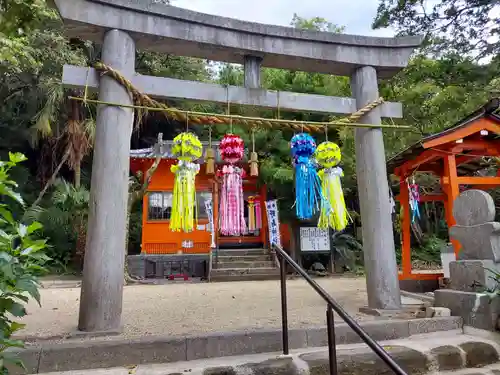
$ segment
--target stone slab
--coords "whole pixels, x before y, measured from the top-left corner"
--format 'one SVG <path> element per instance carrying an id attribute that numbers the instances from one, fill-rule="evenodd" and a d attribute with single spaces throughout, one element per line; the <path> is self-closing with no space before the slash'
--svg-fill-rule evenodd
<path id="1" fill-rule="evenodd" d="M 143 93 L 156 98 L 163 99 L 181 98 L 189 100 L 217 102 L 226 104 L 228 100 L 231 104 L 256 106 L 266 108 L 276 108 L 279 101 L 279 107 L 283 110 L 316 112 L 340 114 L 349 114 L 356 111 L 356 101 L 352 98 L 348 98 L 309 94 L 249 88 L 234 86 L 226 86 L 217 84 L 183 80 L 171 78 L 149 76 L 136 74 L 130 78 L 133 85 Z M 95 69 L 68 65 L 64 65 L 62 83 L 67 87 L 81 88 L 87 86 L 90 91 L 96 91 L 99 86 L 98 74 Z M 382 117 L 402 118 L 402 103 L 386 102 L 379 107 Z"/>
<path id="2" fill-rule="evenodd" d="M 280 352 L 282 348 L 282 331 L 278 330 L 261 330 L 248 332 L 218 333 L 204 336 L 177 338 L 159 336 L 136 339 L 96 338 L 84 342 L 71 340 L 60 344 L 41 344 L 35 347 L 29 347 L 25 352 L 32 370 L 37 362 L 38 372 L 63 371 L 81 369 L 116 367 L 149 363 L 165 363 L 181 361 L 271 352 Z M 461 319 L 456 317 L 430 319 L 377 321 L 363 322 L 362 326 L 376 341 L 406 338 L 416 334 L 461 328 Z M 293 329 L 289 330 L 289 343 L 291 349 L 324 346 L 327 342 L 326 326 L 315 328 Z M 347 324 L 337 324 L 336 329 L 336 339 L 337 345 L 356 343 L 362 342 Z"/>
<path id="3" fill-rule="evenodd" d="M 41 352 L 38 371 L 43 372 L 76 370 L 92 368 L 103 368 L 145 363 L 162 363 L 180 361 L 186 360 L 186 340 L 181 338 L 177 339 L 153 338 L 145 337 L 139 340 L 88 341 L 84 342 L 44 345 Z"/>
<path id="4" fill-rule="evenodd" d="M 262 66 L 300 71 L 314 72 L 349 76 L 359 66 L 373 66 L 377 68 L 380 77 L 386 78 L 391 77 L 406 66 L 413 50 L 421 44 L 422 37 L 418 36 L 391 38 L 372 37 L 299 30 L 289 27 L 266 25 L 199 13 L 180 8 L 165 5 L 156 1 L 141 2 L 133 0 L 97 1 L 79 0 L 52 0 L 65 24 L 66 35 L 101 42 L 103 33 L 107 30 L 114 29 L 123 30 L 133 36 L 138 48 L 175 55 L 196 57 L 216 61 L 222 61 L 243 64 L 245 54 L 262 58 Z"/>
<path id="5" fill-rule="evenodd" d="M 9 370 L 9 375 L 17 375 L 38 373 L 38 369 L 40 358 L 41 352 L 41 348 L 37 347 L 31 347 L 24 349 L 6 350 L 14 356 L 16 356 L 21 359 L 23 363 L 26 368 L 26 371 L 18 366 L 10 365 L 6 365 Z"/>
<path id="6" fill-rule="evenodd" d="M 271 330 L 264 330 L 245 333 L 230 333 L 216 334 L 203 337 L 194 337 L 186 339 L 186 356 L 188 360 L 226 356 L 230 356 L 253 353 L 277 352 L 282 350 L 282 338 L 281 331 Z M 289 330 L 289 346 L 291 349 L 307 347 L 307 336 L 305 330 Z"/>
<path id="7" fill-rule="evenodd" d="M 139 375 L 177 375 L 182 374 L 205 375 L 234 375 L 238 374 L 255 375 L 330 375 L 327 347 L 292 350 L 289 355 L 285 356 L 275 352 L 176 362 L 176 363 L 132 365 L 107 369 L 97 369 L 60 373 L 60 375 L 125 375 L 130 372 Z M 480 373 L 489 374 L 488 370 L 500 369 L 498 361 L 499 345 L 493 339 L 460 334 L 443 335 L 437 334 L 430 334 L 422 336 L 378 342 L 408 374 L 438 373 L 470 375 Z M 394 374 L 366 345 L 337 345 L 337 362 L 338 374 L 349 375 L 370 374 Z"/>
<path id="8" fill-rule="evenodd" d="M 497 266 L 493 260 L 461 260 L 459 261 L 453 261 L 449 263 L 450 271 L 450 289 L 468 292 L 483 292 L 486 290 L 492 290 L 496 287 L 496 283 L 490 270 L 497 270 Z"/>
<path id="9" fill-rule="evenodd" d="M 381 341 L 390 340 L 408 337 L 410 335 L 409 330 L 409 322 L 405 320 L 393 320 L 391 321 L 377 321 L 367 322 L 362 325 L 364 330 L 376 341 Z M 347 324 L 343 323 L 335 325 L 336 344 L 341 345 L 341 344 L 360 343 L 363 341 Z M 316 328 L 307 329 L 307 347 L 315 347 L 326 346 L 328 343 L 327 331 L 326 327 L 320 327 Z"/>
<path id="10" fill-rule="evenodd" d="M 437 290 L 435 293 L 435 307 L 445 307 L 450 309 L 453 316 L 462 317 L 464 325 L 472 326 L 473 327 L 492 331 L 496 329 L 498 319 L 500 310 L 500 301 L 498 297 L 492 300 L 488 295 L 480 293 L 466 292 L 451 290 Z"/>
<path id="11" fill-rule="evenodd" d="M 351 353 L 346 354 L 342 353 L 337 355 L 337 362 L 338 374 L 352 375 L 365 374 L 389 375 L 394 373 L 375 353 L 367 348 L 354 349 Z M 431 364 L 428 358 L 424 353 L 406 347 L 392 346 L 386 349 L 393 359 L 409 374 L 424 374 L 430 370 Z M 325 375 L 329 374 L 329 359 L 327 350 L 319 352 L 301 355 L 300 358 L 307 363 L 310 375 Z"/>
<path id="12" fill-rule="evenodd" d="M 409 335 L 426 334 L 426 333 L 437 332 L 450 331 L 455 330 L 462 329 L 463 325 L 463 321 L 461 317 L 457 316 L 450 317 L 440 317 L 409 320 Z"/>

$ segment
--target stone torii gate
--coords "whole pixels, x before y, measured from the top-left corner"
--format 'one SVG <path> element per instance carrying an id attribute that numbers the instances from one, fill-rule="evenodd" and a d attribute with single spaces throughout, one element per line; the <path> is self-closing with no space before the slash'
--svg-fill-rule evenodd
<path id="1" fill-rule="evenodd" d="M 162 4 L 152 0 L 51 0 L 64 21 L 67 36 L 102 42 L 102 62 L 119 71 L 144 93 L 159 98 L 180 98 L 267 107 L 278 107 L 287 110 L 349 114 L 379 98 L 377 78 L 389 78 L 405 67 L 413 50 L 421 43 L 421 37 L 381 38 L 298 30 L 293 28 L 266 25 L 204 14 Z M 130 138 L 134 114 L 131 108 L 100 105 L 98 111 L 92 173 L 91 198 L 79 322 L 79 329 L 83 331 L 106 331 L 119 329 L 122 309 L 123 276 Z M 377 128 L 358 128 L 355 135 L 358 184 L 363 232 L 364 255 L 367 277 L 368 306 L 379 309 L 399 309 L 401 304 L 394 245 L 382 130 Z M 213 84 L 139 75 L 135 73 L 135 49 L 140 49 L 227 62 L 244 64 L 245 87 L 225 87 Z M 261 66 L 303 71 L 349 76 L 354 99 L 271 91 L 259 88 Z M 68 87 L 88 87 L 99 91 L 99 100 L 129 105 L 133 100 L 122 86 L 109 77 L 99 77 L 95 70 L 86 67 L 64 66 L 63 84 Z M 402 118 L 402 106 L 397 103 L 385 103 L 361 118 L 363 123 L 381 124 L 381 117 Z"/>

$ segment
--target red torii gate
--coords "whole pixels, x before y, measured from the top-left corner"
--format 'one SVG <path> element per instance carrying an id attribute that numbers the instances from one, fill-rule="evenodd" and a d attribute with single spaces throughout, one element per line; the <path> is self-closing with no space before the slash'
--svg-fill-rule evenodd
<path id="1" fill-rule="evenodd" d="M 445 206 L 446 219 L 448 227 L 454 226 L 455 222 L 452 214 L 454 201 L 459 194 L 459 185 L 467 185 L 471 188 L 487 190 L 500 185 L 500 169 L 496 176 L 472 176 L 473 173 L 485 167 L 484 163 L 480 160 L 483 156 L 496 157 L 500 156 L 500 99 L 492 99 L 484 106 L 457 124 L 439 133 L 428 136 L 396 155 L 388 161 L 388 172 L 399 177 L 400 183 L 400 193 L 396 198 L 400 203 L 403 209 L 401 226 L 402 234 L 402 271 L 399 275 L 399 280 L 436 280 L 444 275 L 440 273 L 412 273 L 410 240 L 411 236 L 411 224 L 407 178 L 413 175 L 416 171 L 432 173 L 439 177 L 443 194 L 420 195 L 420 202 L 443 201 Z M 457 241 L 451 240 L 456 255 L 461 246 Z"/>

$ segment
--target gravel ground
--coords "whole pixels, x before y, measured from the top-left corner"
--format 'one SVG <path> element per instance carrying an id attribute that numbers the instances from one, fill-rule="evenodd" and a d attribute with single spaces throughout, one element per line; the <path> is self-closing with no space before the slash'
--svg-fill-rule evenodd
<path id="1" fill-rule="evenodd" d="M 170 335 L 190 335 L 211 332 L 225 332 L 259 328 L 279 328 L 281 323 L 280 290 L 279 281 L 260 281 L 217 283 L 205 283 L 127 286 L 124 290 L 123 315 L 123 336 L 128 337 L 163 334 Z M 80 288 L 41 289 L 42 307 L 32 302 L 28 305 L 28 315 L 22 321 L 28 325 L 20 334 L 32 340 L 62 337 L 75 331 L 77 325 L 80 293 Z M 325 304 L 321 299 L 304 280 L 294 279 L 287 282 L 289 321 L 290 327 L 299 327 L 325 325 Z M 347 311 L 359 320 L 374 318 L 358 313 L 359 307 L 366 305 L 365 278 L 340 278 L 316 279 Z"/>

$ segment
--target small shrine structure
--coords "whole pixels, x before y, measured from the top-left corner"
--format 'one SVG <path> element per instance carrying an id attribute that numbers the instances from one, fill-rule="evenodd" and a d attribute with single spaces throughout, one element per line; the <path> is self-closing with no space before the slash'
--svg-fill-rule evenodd
<path id="1" fill-rule="evenodd" d="M 146 194 L 143 199 L 141 250 L 141 256 L 129 256 L 129 272 L 141 277 L 148 277 L 148 271 L 143 263 L 149 259 L 153 262 L 179 263 L 180 258 L 194 276 L 205 277 L 208 270 L 205 270 L 212 248 L 260 248 L 268 246 L 268 235 L 267 220 L 264 207 L 267 195 L 267 185 L 258 184 L 257 177 L 250 176 L 247 160 L 243 160 L 239 166 L 248 171 L 243 181 L 244 208 L 246 223 L 251 217 L 257 223 L 254 230 L 250 230 L 243 235 L 223 236 L 217 228 L 212 239 L 212 229 L 204 201 L 212 201 L 213 213 L 213 227 L 219 228 L 218 222 L 219 194 L 221 181 L 216 175 L 205 173 L 205 156 L 196 161 L 201 167 L 196 179 L 196 209 L 197 225 L 191 233 L 170 231 L 170 217 L 172 210 L 174 183 L 174 175 L 169 168 L 178 161 L 171 153 L 173 141 L 162 141 L 161 152 L 161 161 L 152 177 Z M 141 173 L 143 177 L 156 159 L 155 147 L 130 151 L 130 168 L 133 174 Z M 204 148 L 213 147 L 216 165 L 222 163 L 217 149 L 219 142 L 202 142 Z M 286 225 L 280 225 L 282 243 L 285 247 L 290 240 Z M 260 210 L 255 209 L 258 200 Z"/>
<path id="2" fill-rule="evenodd" d="M 388 173 L 398 176 L 400 181 L 400 193 L 396 198 L 402 206 L 402 271 L 399 275 L 399 280 L 436 280 L 444 275 L 440 273 L 417 273 L 412 271 L 411 252 L 411 221 L 409 199 L 408 179 L 416 172 L 422 172 L 431 173 L 439 177 L 442 194 L 420 195 L 420 202 L 440 201 L 444 202 L 447 224 L 449 229 L 456 224 L 453 214 L 454 203 L 461 191 L 469 189 L 487 190 L 500 185 L 500 172 L 495 176 L 484 176 L 476 173 L 490 164 L 484 162 L 484 157 L 500 157 L 500 98 L 491 100 L 485 105 L 456 124 L 441 132 L 423 138 L 419 141 L 391 158 L 388 162 Z M 451 239 L 456 256 L 460 250 L 460 244 L 457 239 Z"/>

